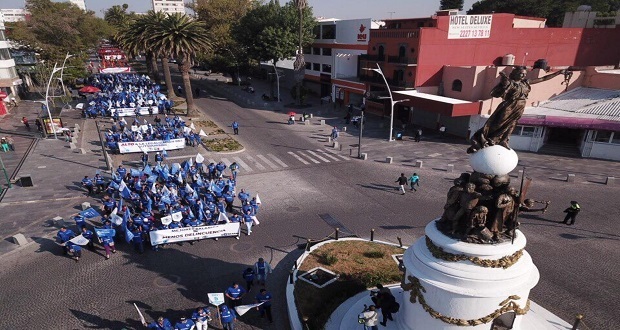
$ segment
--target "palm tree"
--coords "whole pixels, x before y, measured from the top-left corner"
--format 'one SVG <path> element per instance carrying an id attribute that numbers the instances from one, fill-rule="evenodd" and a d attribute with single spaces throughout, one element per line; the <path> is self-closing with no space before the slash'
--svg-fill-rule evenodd
<path id="1" fill-rule="evenodd" d="M 153 29 L 149 29 L 150 34 L 148 38 L 155 48 L 160 50 L 162 54 L 176 58 L 181 72 L 185 93 L 188 111 L 187 115 L 197 115 L 199 111 L 195 108 L 190 79 L 189 72 L 197 53 L 207 50 L 211 48 L 210 36 L 206 29 L 205 23 L 194 19 L 190 16 L 179 13 L 175 13 L 167 16 L 165 20 L 158 26 L 154 26 Z"/>
<path id="2" fill-rule="evenodd" d="M 115 37 L 120 46 L 127 52 L 129 56 L 136 56 L 142 53 L 145 53 L 147 70 L 150 76 L 157 82 L 159 81 L 159 71 L 156 61 L 157 59 L 153 45 L 148 39 L 149 31 L 154 16 L 158 16 L 155 12 L 150 11 L 145 15 L 140 17 L 121 28 Z"/>

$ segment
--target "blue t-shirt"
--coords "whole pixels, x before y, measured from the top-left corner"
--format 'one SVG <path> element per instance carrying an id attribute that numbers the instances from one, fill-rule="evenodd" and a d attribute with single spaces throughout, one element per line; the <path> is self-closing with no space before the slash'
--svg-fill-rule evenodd
<path id="1" fill-rule="evenodd" d="M 228 295 L 233 298 L 238 298 L 244 294 L 245 294 L 246 290 L 243 287 L 239 286 L 237 288 L 233 287 L 230 287 L 224 292 Z"/>

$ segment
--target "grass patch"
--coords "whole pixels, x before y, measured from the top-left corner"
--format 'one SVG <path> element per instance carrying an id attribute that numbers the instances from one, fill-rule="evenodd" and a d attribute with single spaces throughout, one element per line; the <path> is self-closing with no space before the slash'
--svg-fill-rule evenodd
<path id="1" fill-rule="evenodd" d="M 324 289 L 320 289 L 300 280 L 295 283 L 295 300 L 300 317 L 309 317 L 308 324 L 310 329 L 323 329 L 331 313 L 341 304 L 349 298 L 379 283 L 385 284 L 399 282 L 403 275 L 390 255 L 403 253 L 404 249 L 392 246 L 377 243 L 362 241 L 340 241 L 324 245 L 315 250 L 307 257 L 299 268 L 299 275 L 316 267 L 323 267 L 339 275 L 337 280 Z"/>
<path id="2" fill-rule="evenodd" d="M 202 136 L 202 140 L 208 150 L 214 152 L 235 151 L 240 150 L 244 147 L 240 144 L 235 140 L 229 137 L 225 138 L 217 139 L 208 139 Z"/>

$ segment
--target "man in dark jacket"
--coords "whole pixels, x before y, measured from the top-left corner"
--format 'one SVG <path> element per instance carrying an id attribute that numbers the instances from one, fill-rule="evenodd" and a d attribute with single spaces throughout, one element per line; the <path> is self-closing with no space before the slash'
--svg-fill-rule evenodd
<path id="1" fill-rule="evenodd" d="M 397 182 L 398 183 L 400 187 L 399 188 L 403 196 L 405 193 L 405 185 L 407 185 L 408 181 L 408 179 L 403 172 L 401 175 L 395 182 Z"/>
<path id="2" fill-rule="evenodd" d="M 569 207 L 563 211 L 567 213 L 563 221 L 563 223 L 569 225 L 573 225 L 575 221 L 577 215 L 580 211 L 580 207 L 577 201 L 572 201 L 569 203 L 571 203 L 570 207 Z M 570 219 L 570 224 L 569 222 Z"/>

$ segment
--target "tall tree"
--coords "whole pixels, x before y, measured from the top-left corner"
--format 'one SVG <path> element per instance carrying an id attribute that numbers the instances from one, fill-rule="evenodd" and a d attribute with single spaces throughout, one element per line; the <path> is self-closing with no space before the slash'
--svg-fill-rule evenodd
<path id="1" fill-rule="evenodd" d="M 149 42 L 152 42 L 154 47 L 161 50 L 162 53 L 173 57 L 177 59 L 184 85 L 186 102 L 187 102 L 188 115 L 199 115 L 198 111 L 195 106 L 193 96 L 189 72 L 198 52 L 207 50 L 211 48 L 210 36 L 205 27 L 204 23 L 184 14 L 179 13 L 175 13 L 167 16 L 163 23 L 148 32 L 152 33 L 148 37 Z"/>
<path id="2" fill-rule="evenodd" d="M 218 71 L 231 73 L 234 78 L 239 80 L 239 67 L 247 57 L 245 48 L 234 40 L 231 34 L 232 26 L 238 24 L 239 20 L 249 11 L 257 5 L 255 1 L 241 0 L 198 0 L 192 8 L 197 14 L 199 19 L 205 23 L 205 28 L 210 32 L 213 46 L 213 52 L 199 54 L 199 58 L 201 62 L 205 62 L 211 67 Z"/>
<path id="3" fill-rule="evenodd" d="M 159 75 L 156 52 L 152 44 L 148 39 L 152 25 L 162 21 L 166 14 L 150 11 L 146 14 L 128 22 L 120 28 L 119 32 L 115 35 L 115 39 L 126 52 L 130 56 L 137 56 L 143 53 L 145 54 L 147 70 L 149 74 L 155 81 L 159 82 Z M 167 86 L 169 91 L 171 91 L 171 86 Z"/>
<path id="4" fill-rule="evenodd" d="M 565 12 L 575 11 L 581 5 L 591 5 L 592 11 L 605 12 L 615 11 L 620 9 L 620 1 L 616 0 L 522 0 L 518 1 L 508 0 L 482 0 L 474 3 L 471 9 L 467 11 L 467 14 L 477 14 L 504 13 L 513 13 L 517 15 L 537 17 L 543 17 L 547 19 L 547 25 L 551 27 L 558 27 L 562 26 Z"/>
<path id="5" fill-rule="evenodd" d="M 464 0 L 440 0 L 440 10 L 454 9 L 458 9 L 459 11 L 463 11 Z"/>
<path id="6" fill-rule="evenodd" d="M 303 21 L 304 9 L 308 6 L 307 0 L 294 0 L 294 3 L 297 9 L 299 14 L 298 47 L 296 57 L 294 64 L 294 68 L 296 73 L 295 77 L 297 81 L 296 88 L 296 100 L 302 103 L 301 91 L 304 77 L 305 73 L 305 60 L 303 52 Z"/>

